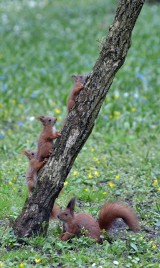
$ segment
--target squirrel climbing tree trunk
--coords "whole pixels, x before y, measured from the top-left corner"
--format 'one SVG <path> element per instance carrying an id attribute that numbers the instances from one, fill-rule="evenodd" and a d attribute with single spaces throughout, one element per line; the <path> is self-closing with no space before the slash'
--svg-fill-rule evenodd
<path id="1" fill-rule="evenodd" d="M 63 187 L 63 185 L 79 152 L 88 138 L 94 126 L 94 124 L 106 95 L 111 85 L 115 75 L 124 62 L 129 48 L 131 44 L 131 36 L 133 28 L 143 5 L 145 0 L 120 0 L 113 24 L 110 26 L 108 35 L 104 43 L 98 59 L 90 75 L 86 81 L 85 86 L 78 95 L 75 107 L 68 115 L 62 130 L 62 135 L 55 143 L 54 152 L 43 169 L 39 172 L 37 186 L 31 197 L 27 199 L 21 213 L 15 221 L 13 227 L 15 234 L 19 237 L 28 237 L 32 235 L 42 234 L 45 235 L 47 231 L 50 214 L 56 198 Z"/>

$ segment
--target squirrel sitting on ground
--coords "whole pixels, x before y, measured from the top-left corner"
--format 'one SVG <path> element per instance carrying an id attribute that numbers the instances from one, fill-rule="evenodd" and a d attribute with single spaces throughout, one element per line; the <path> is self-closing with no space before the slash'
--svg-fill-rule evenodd
<path id="1" fill-rule="evenodd" d="M 114 221 L 118 218 L 122 218 L 132 231 L 134 231 L 138 230 L 139 226 L 138 224 L 138 220 L 131 208 L 121 203 L 117 202 L 110 202 L 105 204 L 101 209 L 99 215 L 98 221 L 95 220 L 90 214 L 84 213 L 75 214 L 74 212 L 75 204 L 75 198 L 72 198 L 68 204 L 65 210 L 61 211 L 58 216 L 58 217 L 63 223 L 65 227 L 65 231 L 61 236 L 61 240 L 66 241 L 70 239 L 75 235 L 79 237 L 83 232 L 82 231 L 84 228 L 87 232 L 86 236 L 93 238 L 96 242 L 100 243 L 102 242 L 101 235 L 101 229 L 103 229 L 108 230 L 111 226 Z"/>
<path id="2" fill-rule="evenodd" d="M 75 84 L 74 83 L 74 88 L 72 89 L 68 98 L 67 106 L 68 110 L 68 114 L 71 111 L 75 104 L 76 98 L 78 94 L 83 87 L 85 81 L 87 77 L 88 76 L 82 75 L 73 75 L 72 77 Z"/>
<path id="3" fill-rule="evenodd" d="M 28 189 L 28 190 L 30 197 L 33 191 L 36 186 L 37 180 L 37 173 L 44 165 L 46 163 L 48 159 L 43 160 L 45 161 L 40 162 L 36 159 L 37 155 L 38 154 L 34 151 L 29 150 L 25 150 L 24 149 L 23 154 L 26 155 L 29 161 L 29 168 L 27 173 L 26 178 Z M 60 212 L 60 208 L 56 205 L 54 205 L 52 209 L 51 215 L 50 216 L 50 220 L 54 220 L 57 219 L 57 216 Z"/>
<path id="4" fill-rule="evenodd" d="M 37 153 L 34 151 L 28 150 L 24 150 L 23 153 L 28 158 L 29 162 L 29 166 L 28 171 L 26 177 L 26 178 L 28 189 L 29 194 L 30 196 L 35 187 L 37 182 L 37 172 L 44 166 L 47 161 L 47 159 L 42 160 L 44 161 L 39 162 L 37 159 Z"/>
<path id="5" fill-rule="evenodd" d="M 57 119 L 56 117 L 46 116 L 40 116 L 35 118 L 40 121 L 41 121 L 44 127 L 40 135 L 38 142 L 37 157 L 38 161 L 42 161 L 46 158 L 49 158 L 53 151 L 53 139 L 55 139 L 61 136 L 61 133 L 56 131 L 55 126 Z"/>

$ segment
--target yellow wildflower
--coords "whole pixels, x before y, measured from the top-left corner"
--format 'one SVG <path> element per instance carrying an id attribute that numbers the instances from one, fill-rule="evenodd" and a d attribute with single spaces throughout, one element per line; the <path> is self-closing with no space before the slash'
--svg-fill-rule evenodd
<path id="1" fill-rule="evenodd" d="M 56 108 L 55 108 L 54 112 L 56 113 L 54 114 L 60 114 L 61 113 L 60 109 Z"/>
<path id="2" fill-rule="evenodd" d="M 100 160 L 98 158 L 94 157 L 93 156 L 93 160 L 98 164 L 100 164 Z"/>
<path id="3" fill-rule="evenodd" d="M 3 265 L 3 262 L 0 261 L 0 267 L 3 267 L 4 263 Z"/>
<path id="4" fill-rule="evenodd" d="M 90 148 L 90 152 L 94 152 L 95 151 L 94 148 Z"/>
<path id="5" fill-rule="evenodd" d="M 14 106 L 16 104 L 16 100 L 14 99 L 12 99 L 11 102 Z"/>
<path id="6" fill-rule="evenodd" d="M 118 95 L 114 95 L 114 99 L 118 99 L 120 97 Z"/>
<path id="7" fill-rule="evenodd" d="M 91 173 L 87 173 L 89 174 L 87 175 L 89 179 L 92 179 L 93 177 Z"/>
<path id="8" fill-rule="evenodd" d="M 75 176 L 76 176 L 80 173 L 78 171 L 74 171 L 73 174 Z"/>
<path id="9" fill-rule="evenodd" d="M 24 109 L 24 105 L 23 104 L 19 104 L 19 107 L 20 109 Z"/>
<path id="10" fill-rule="evenodd" d="M 14 184 L 10 181 L 7 183 L 10 185 Z"/>
<path id="11" fill-rule="evenodd" d="M 111 115 L 109 115 L 109 119 L 112 119 L 114 117 Z"/>
<path id="12" fill-rule="evenodd" d="M 113 188 L 114 186 L 115 188 L 115 184 L 111 181 L 108 182 L 109 187 Z"/>
<path id="13" fill-rule="evenodd" d="M 131 109 L 132 112 L 135 112 L 136 110 L 135 106 L 134 108 L 133 106 Z"/>
<path id="14" fill-rule="evenodd" d="M 119 117 L 121 114 L 119 111 L 114 111 L 114 116 Z"/>
<path id="15" fill-rule="evenodd" d="M 35 260 L 36 263 L 40 263 L 41 261 L 41 259 L 35 259 Z"/>
<path id="16" fill-rule="evenodd" d="M 19 266 L 19 268 L 23 268 L 24 267 L 24 263 L 20 263 Z"/>
<path id="17" fill-rule="evenodd" d="M 68 181 L 65 181 L 64 184 L 64 186 L 67 186 L 68 185 Z"/>
<path id="18" fill-rule="evenodd" d="M 98 171 L 94 171 L 95 176 L 99 176 L 100 174 Z"/>
<path id="19" fill-rule="evenodd" d="M 90 168 L 88 169 L 92 171 L 93 169 L 93 167 L 88 167 Z"/>
<path id="20" fill-rule="evenodd" d="M 84 189 L 85 192 L 89 192 L 89 189 L 87 188 Z"/>
<path id="21" fill-rule="evenodd" d="M 106 190 L 104 193 L 103 191 L 103 195 L 106 195 L 107 194 Z"/>
<path id="22" fill-rule="evenodd" d="M 153 186 L 157 186 L 158 182 L 157 178 L 156 180 L 153 181 Z"/>
<path id="23" fill-rule="evenodd" d="M 160 187 L 159 186 L 158 191 L 160 191 Z"/>
<path id="24" fill-rule="evenodd" d="M 154 249 L 157 247 L 154 243 L 152 246 L 153 250 Z"/>
<path id="25" fill-rule="evenodd" d="M 117 176 L 114 178 L 119 179 L 119 175 L 115 175 Z"/>

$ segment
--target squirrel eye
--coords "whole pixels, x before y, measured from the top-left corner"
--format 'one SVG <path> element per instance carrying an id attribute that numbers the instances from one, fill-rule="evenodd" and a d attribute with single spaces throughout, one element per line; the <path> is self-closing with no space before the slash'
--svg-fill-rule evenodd
<path id="1" fill-rule="evenodd" d="M 34 155 L 34 153 L 31 154 Z"/>
<path id="2" fill-rule="evenodd" d="M 68 216 L 68 213 L 63 214 L 66 216 Z"/>
<path id="3" fill-rule="evenodd" d="M 49 122 L 51 122 L 51 119 L 48 119 Z"/>

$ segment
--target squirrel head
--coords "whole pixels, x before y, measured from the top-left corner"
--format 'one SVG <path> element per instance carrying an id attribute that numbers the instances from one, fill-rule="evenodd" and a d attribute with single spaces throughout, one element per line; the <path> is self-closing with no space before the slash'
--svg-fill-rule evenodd
<path id="1" fill-rule="evenodd" d="M 36 151 L 28 150 L 24 150 L 22 153 L 28 157 L 26 158 L 30 159 L 28 160 L 35 159 L 37 155 L 37 152 Z"/>
<path id="2" fill-rule="evenodd" d="M 87 77 L 87 75 L 73 75 L 71 76 L 73 80 L 75 83 L 79 83 L 84 84 L 85 81 Z"/>
<path id="3" fill-rule="evenodd" d="M 40 116 L 36 117 L 36 119 L 42 122 L 43 126 L 54 126 L 57 120 L 57 118 L 56 117 L 46 116 Z"/>
<path id="4" fill-rule="evenodd" d="M 74 198 L 72 198 L 69 202 L 66 208 L 66 209 L 63 210 L 57 215 L 58 219 L 64 222 L 68 222 L 72 220 L 74 216 L 74 211 L 76 199 Z"/>

